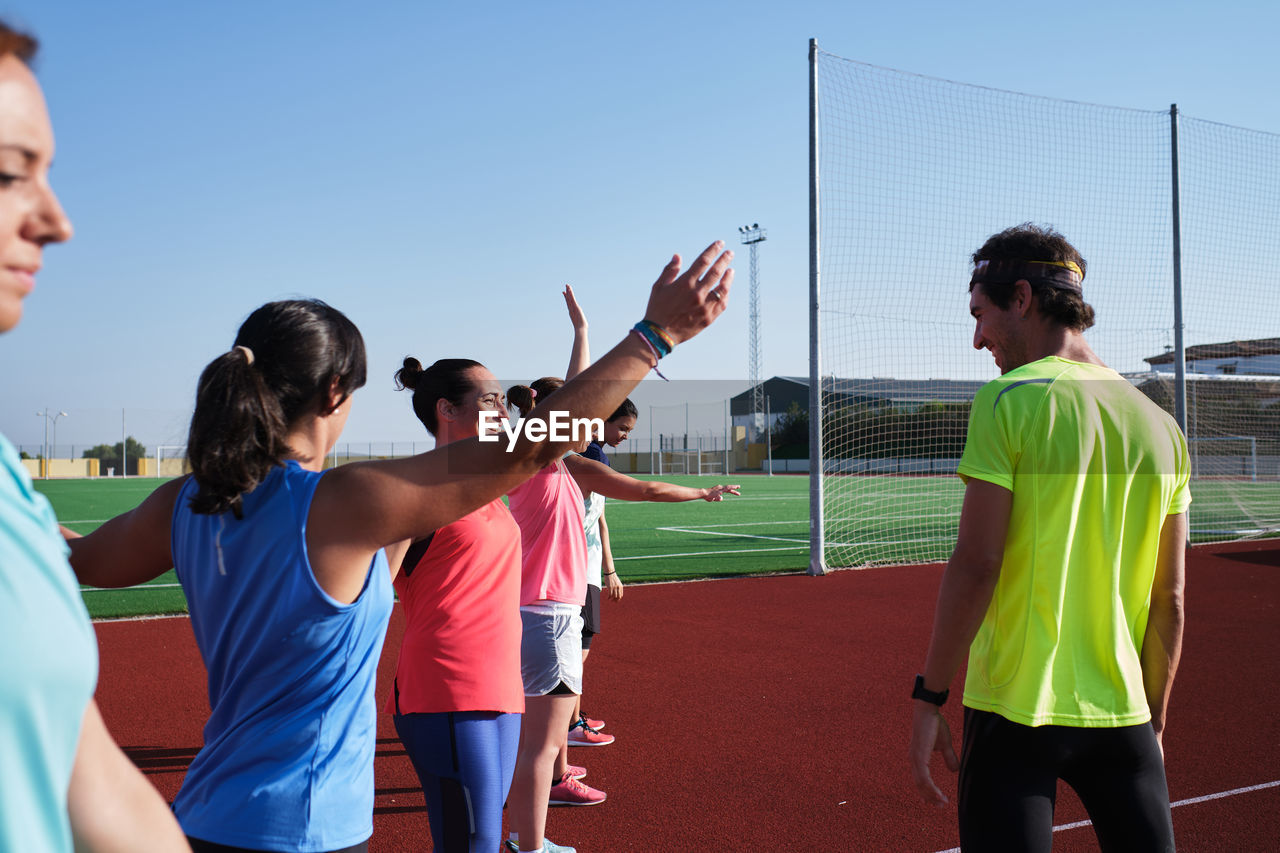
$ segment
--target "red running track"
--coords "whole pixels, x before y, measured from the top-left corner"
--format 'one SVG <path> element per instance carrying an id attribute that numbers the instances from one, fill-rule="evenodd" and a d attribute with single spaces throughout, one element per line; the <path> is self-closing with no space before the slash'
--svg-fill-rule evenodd
<path id="1" fill-rule="evenodd" d="M 608 802 L 591 808 L 552 809 L 547 835 L 582 852 L 735 849 L 941 852 L 958 844 L 954 809 L 925 806 L 914 792 L 906 765 L 911 679 L 923 659 L 941 567 L 936 565 L 833 573 L 824 577 L 786 576 L 630 587 L 621 603 L 605 603 L 604 627 L 587 666 L 585 709 L 607 720 L 613 746 L 572 749 L 570 759 L 589 768 L 588 782 L 608 792 Z M 1280 600 L 1280 543 L 1273 541 L 1195 549 L 1188 565 L 1188 628 L 1166 736 L 1169 786 L 1174 802 L 1280 781 L 1280 658 L 1275 654 Z M 202 666 L 186 619 L 98 624 L 102 663 L 98 698 L 109 726 L 126 750 L 170 800 L 199 744 L 207 707 Z M 1260 851 L 1280 848 L 1280 785 L 1174 808 L 1174 825 L 1182 851 Z M 386 715 L 382 716 L 376 765 L 375 852 L 430 850 L 426 815 L 416 778 Z M 404 622 L 397 606 L 380 671 L 379 700 L 384 700 Z M 1055 850 L 1097 850 L 1088 826 L 1056 833 Z M 1077 799 L 1063 788 L 1056 824 L 1086 819 Z M 944 790 L 954 794 L 955 779 L 935 760 Z M 959 733 L 959 702 L 945 710 Z"/>

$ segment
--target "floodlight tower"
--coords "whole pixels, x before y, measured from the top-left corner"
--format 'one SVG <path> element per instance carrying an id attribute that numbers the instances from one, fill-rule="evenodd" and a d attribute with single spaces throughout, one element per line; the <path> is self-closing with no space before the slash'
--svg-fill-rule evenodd
<path id="1" fill-rule="evenodd" d="M 42 465 L 43 471 L 43 476 L 46 480 L 49 476 L 50 460 L 49 428 L 51 422 L 54 430 L 54 452 L 56 452 L 56 423 L 59 417 L 69 416 L 67 412 L 61 410 L 55 414 L 50 414 L 50 410 L 46 407 L 43 412 L 37 411 L 35 415 L 45 418 L 44 444 Z"/>
<path id="2" fill-rule="evenodd" d="M 758 245 L 767 239 L 767 233 L 757 222 L 751 225 L 739 227 L 741 242 L 750 247 L 750 301 L 749 324 L 749 381 L 751 385 L 751 421 L 753 432 L 758 440 L 763 431 L 764 405 L 764 392 L 761 375 L 761 346 L 759 300 Z"/>

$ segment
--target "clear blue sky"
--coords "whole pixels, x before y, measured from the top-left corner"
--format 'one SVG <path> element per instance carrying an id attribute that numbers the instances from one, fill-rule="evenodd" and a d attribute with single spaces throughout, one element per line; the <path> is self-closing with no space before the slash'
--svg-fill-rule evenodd
<path id="1" fill-rule="evenodd" d="M 366 334 L 372 381 L 358 396 L 345 438 L 355 442 L 422 439 L 423 433 L 389 379 L 402 355 L 477 357 L 504 379 L 562 372 L 569 342 L 559 287 L 572 282 L 588 312 L 598 352 L 613 344 L 642 313 L 648 284 L 673 250 L 689 256 L 718 236 L 736 244 L 738 224 L 758 222 L 769 230 L 762 252 L 764 375 L 807 373 L 807 39 L 848 58 L 954 80 L 1054 97 L 1152 110 L 1177 102 L 1185 115 L 1280 133 L 1280 66 L 1274 46 L 1280 14 L 1277 2 L 897 3 L 370 3 L 9 0 L 0 15 L 37 33 L 43 45 L 38 68 L 59 137 L 54 182 L 78 229 L 71 244 L 51 248 L 19 329 L 0 338 L 5 370 L 0 430 L 19 445 L 40 443 L 44 407 L 72 413 L 58 424 L 59 445 L 118 441 L 121 408 L 144 444 L 181 441 L 196 379 L 206 361 L 227 348 L 242 317 L 263 301 L 298 295 L 321 297 L 347 312 Z M 747 373 L 747 253 L 739 246 L 739 278 L 730 314 L 663 366 L 681 379 L 736 379 Z"/>

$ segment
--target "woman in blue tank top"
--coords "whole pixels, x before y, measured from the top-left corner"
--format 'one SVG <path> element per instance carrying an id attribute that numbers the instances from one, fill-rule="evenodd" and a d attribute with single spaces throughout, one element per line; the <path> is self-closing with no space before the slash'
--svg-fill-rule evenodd
<path id="1" fill-rule="evenodd" d="M 188 600 L 193 630 L 208 671 L 211 712 L 203 746 L 189 770 L 173 807 L 195 850 L 324 851 L 364 850 L 372 832 L 375 672 L 392 603 L 391 574 L 408 544 L 502 496 L 566 451 L 568 442 L 483 442 L 474 437 L 410 458 L 351 464 L 324 471 L 324 462 L 346 423 L 353 392 L 366 381 L 365 349 L 358 330 L 342 313 L 321 302 L 295 300 L 268 304 L 253 312 L 241 327 L 232 348 L 209 363 L 200 379 L 188 442 L 192 476 L 165 483 L 136 508 L 73 543 L 72 564 L 83 583 L 113 587 L 143 583 L 175 566 Z M 715 243 L 683 274 L 675 256 L 652 288 L 646 317 L 678 341 L 689 339 L 720 314 L 732 275 L 722 244 Z M 657 361 L 651 344 L 633 334 L 530 415 L 548 420 L 553 409 L 575 418 L 601 417 L 611 412 Z"/>

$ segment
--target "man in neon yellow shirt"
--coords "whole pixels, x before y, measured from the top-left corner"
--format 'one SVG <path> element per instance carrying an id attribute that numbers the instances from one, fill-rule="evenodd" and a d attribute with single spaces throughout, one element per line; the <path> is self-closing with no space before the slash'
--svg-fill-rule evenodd
<path id="1" fill-rule="evenodd" d="M 1082 296 L 1085 260 L 1059 233 L 1026 223 L 993 236 L 973 256 L 970 309 L 976 323 L 974 347 L 990 350 L 1003 376 L 983 387 L 975 399 L 959 473 L 966 485 L 957 544 L 942 579 L 928 657 L 913 690 L 914 719 L 910 758 L 915 782 L 927 802 L 947 802 L 929 774 L 930 751 L 941 751 L 950 770 L 959 770 L 959 821 L 962 850 L 1050 851 L 1056 783 L 1062 778 L 1080 794 L 1104 851 L 1173 851 L 1174 845 L 1161 739 L 1169 693 L 1180 653 L 1189 461 L 1185 439 L 1173 419 L 1100 361 L 1082 337 L 1095 315 Z M 964 693 L 963 761 L 957 760 L 946 721 L 939 712 L 967 648 L 969 654 Z"/>

